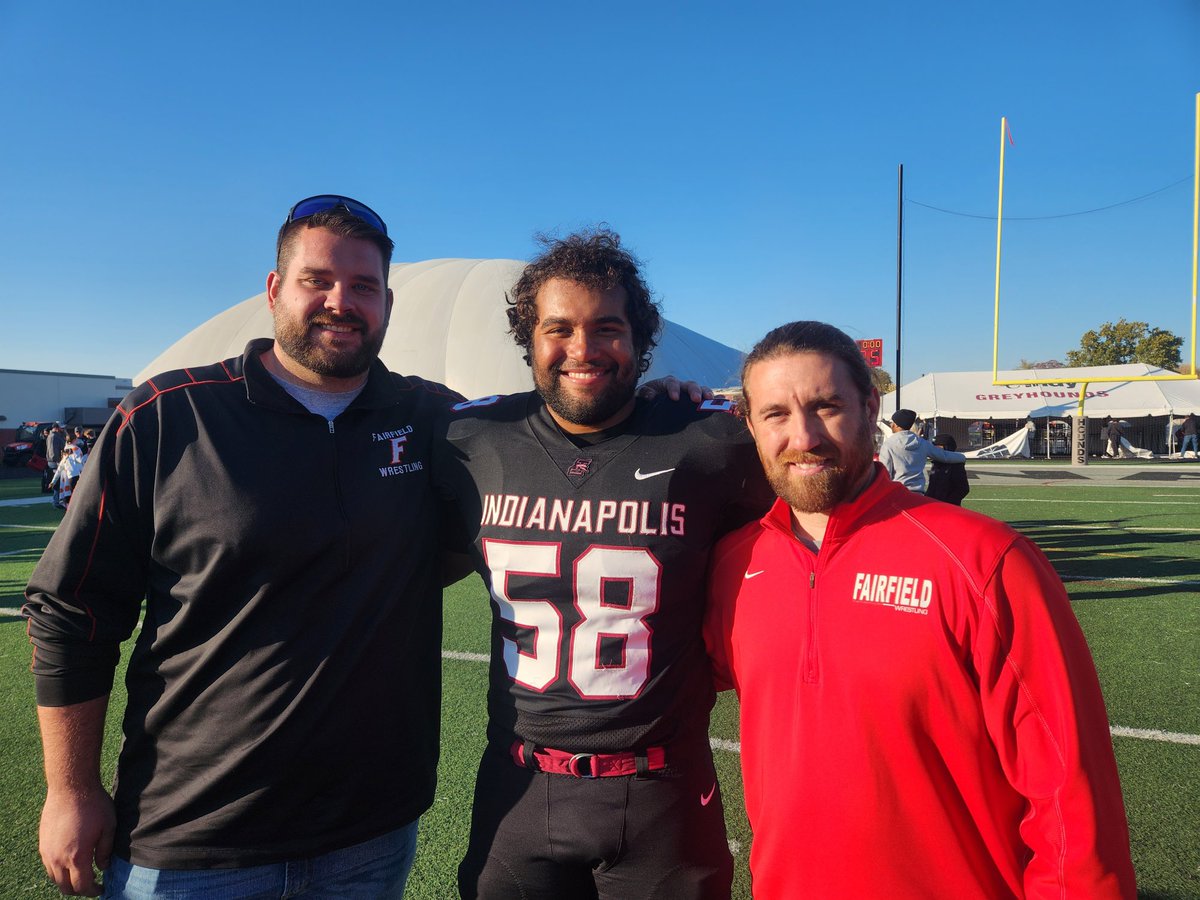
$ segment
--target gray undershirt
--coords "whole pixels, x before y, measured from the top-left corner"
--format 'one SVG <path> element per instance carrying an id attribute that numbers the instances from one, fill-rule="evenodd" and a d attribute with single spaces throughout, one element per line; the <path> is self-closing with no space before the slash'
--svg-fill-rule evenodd
<path id="1" fill-rule="evenodd" d="M 794 521 L 792 527 L 793 534 L 795 538 L 815 553 L 819 553 L 821 542 L 810 537 L 799 529 Z"/>
<path id="2" fill-rule="evenodd" d="M 315 390 L 293 383 L 269 372 L 274 380 L 291 396 L 312 413 L 323 416 L 330 424 L 359 395 L 365 386 L 365 382 L 356 388 L 346 392 L 330 392 Z"/>

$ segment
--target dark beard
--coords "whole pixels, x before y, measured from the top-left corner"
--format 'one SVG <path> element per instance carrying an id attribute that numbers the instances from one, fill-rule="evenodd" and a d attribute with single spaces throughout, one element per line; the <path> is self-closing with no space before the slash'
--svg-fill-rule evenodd
<path id="1" fill-rule="evenodd" d="M 619 370 L 613 382 L 598 395 L 590 399 L 578 398 L 567 393 L 561 381 L 561 366 L 551 366 L 544 374 L 534 370 L 535 387 L 543 400 L 561 419 L 576 425 L 593 426 L 605 422 L 621 410 L 635 393 L 636 379 L 622 376 Z"/>
<path id="2" fill-rule="evenodd" d="M 326 377 L 348 378 L 364 374 L 379 355 L 386 332 L 385 327 L 372 334 L 366 332 L 366 322 L 354 315 L 339 316 L 335 320 L 327 316 L 310 318 L 302 327 L 297 328 L 292 321 L 277 315 L 275 319 L 275 340 L 286 354 L 310 371 Z M 320 345 L 310 334 L 310 330 L 316 320 L 356 326 L 362 329 L 363 341 L 356 350 L 331 350 Z"/>

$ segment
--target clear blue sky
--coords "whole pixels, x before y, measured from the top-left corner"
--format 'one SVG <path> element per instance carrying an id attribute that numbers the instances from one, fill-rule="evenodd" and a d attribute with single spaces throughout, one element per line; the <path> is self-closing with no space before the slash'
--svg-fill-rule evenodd
<path id="1" fill-rule="evenodd" d="M 882 3 L 405 3 L 257 2 L 50 4 L 0 0 L 0 180 L 0 367 L 133 376 L 168 345 L 211 316 L 260 291 L 273 261 L 273 236 L 291 202 L 309 194 L 338 191 L 366 201 L 388 220 L 399 262 L 439 257 L 529 257 L 534 234 L 608 221 L 640 257 L 669 318 L 744 350 L 778 323 L 798 318 L 830 320 L 856 337 L 884 337 L 886 367 L 894 372 L 897 164 L 906 167 L 904 381 L 927 371 L 990 369 L 999 121 L 1007 115 L 1015 142 L 1006 152 L 1002 367 L 1064 355 L 1087 329 L 1124 315 L 1187 335 L 1190 328 L 1194 94 L 1200 90 L 1200 4 L 1196 0 Z M 1144 200 L 1090 215 L 1044 218 L 1117 204 L 1174 185 Z M 938 213 L 919 203 L 986 218 Z"/>

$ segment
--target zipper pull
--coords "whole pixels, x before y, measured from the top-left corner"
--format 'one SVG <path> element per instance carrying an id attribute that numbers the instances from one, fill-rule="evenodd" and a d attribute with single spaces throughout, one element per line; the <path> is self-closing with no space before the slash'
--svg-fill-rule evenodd
<path id="1" fill-rule="evenodd" d="M 328 430 L 330 434 L 335 434 L 334 420 L 330 419 L 326 421 L 328 425 Z"/>
<path id="2" fill-rule="evenodd" d="M 810 589 L 813 589 L 815 586 L 815 571 L 810 573 Z"/>

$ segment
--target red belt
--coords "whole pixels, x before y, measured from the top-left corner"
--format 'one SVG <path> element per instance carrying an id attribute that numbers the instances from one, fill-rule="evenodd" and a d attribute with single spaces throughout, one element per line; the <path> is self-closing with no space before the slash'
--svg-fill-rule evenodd
<path id="1" fill-rule="evenodd" d="M 517 765 L 538 771 L 587 778 L 635 775 L 642 772 L 663 770 L 666 765 L 664 747 L 651 747 L 643 751 L 629 751 L 617 753 L 575 753 L 547 748 L 538 748 L 518 740 L 513 743 L 511 750 L 512 758 Z M 642 767 L 639 771 L 639 761 Z"/>

